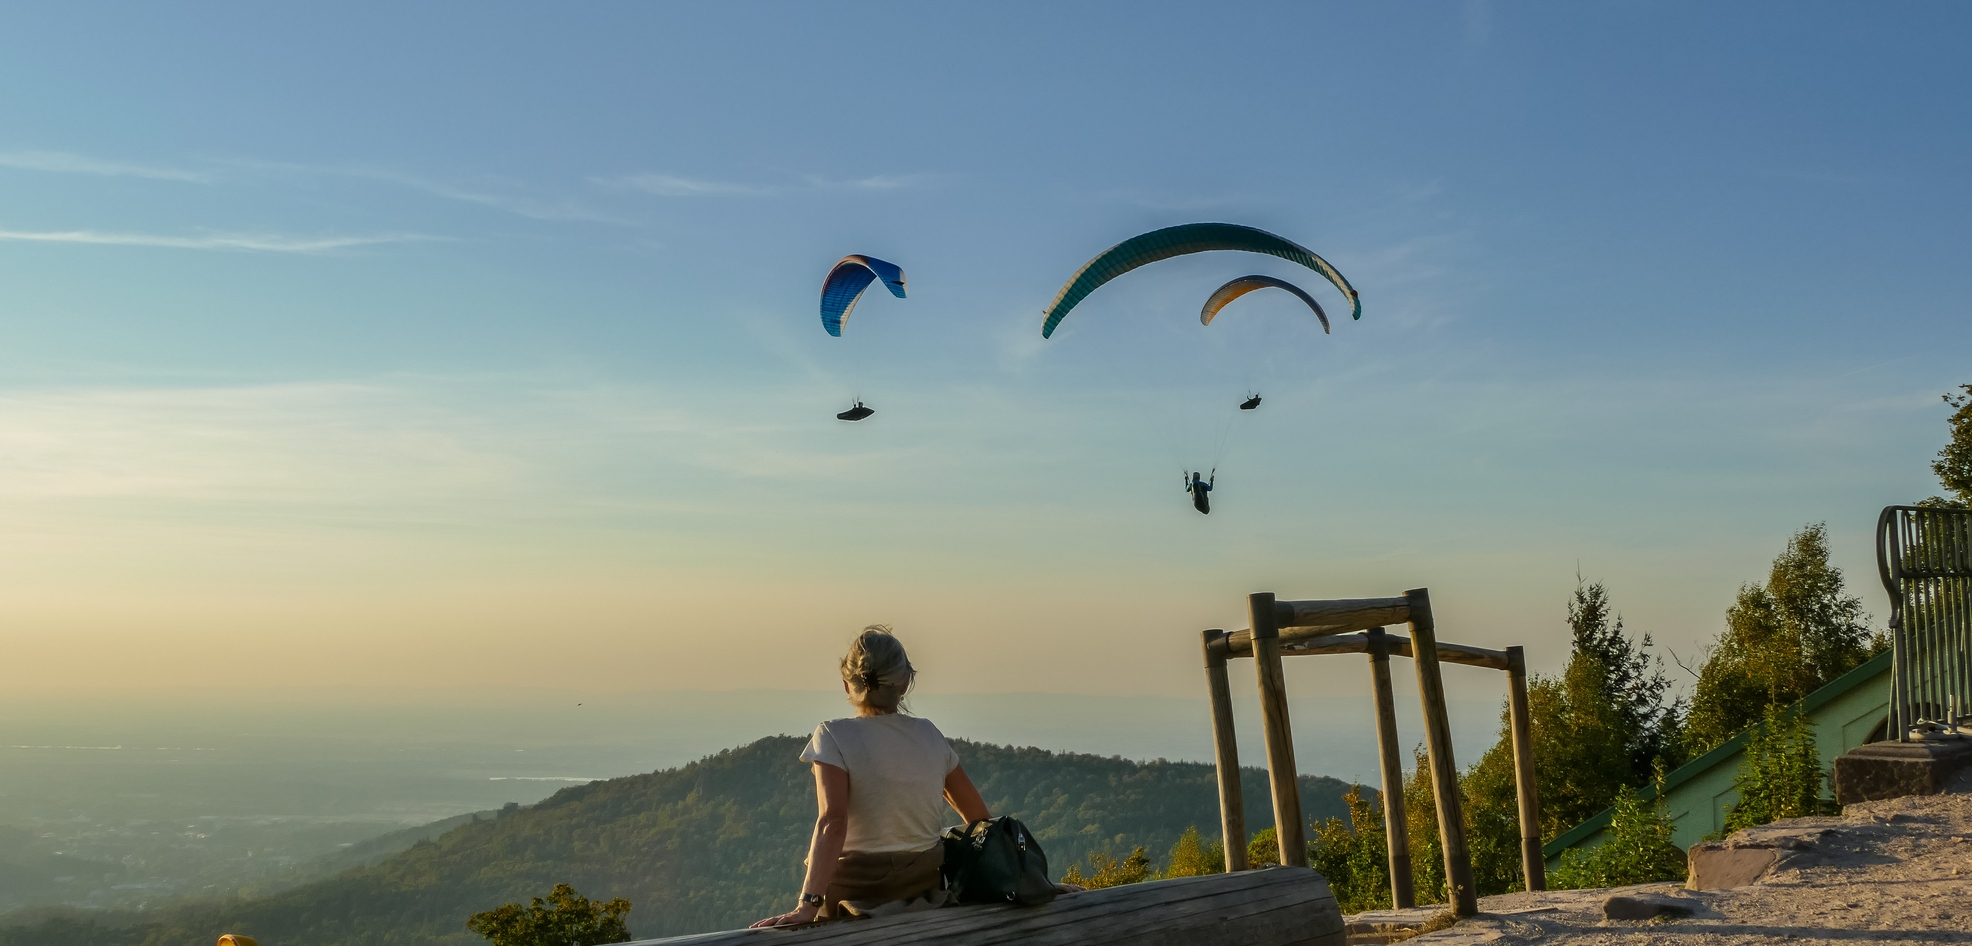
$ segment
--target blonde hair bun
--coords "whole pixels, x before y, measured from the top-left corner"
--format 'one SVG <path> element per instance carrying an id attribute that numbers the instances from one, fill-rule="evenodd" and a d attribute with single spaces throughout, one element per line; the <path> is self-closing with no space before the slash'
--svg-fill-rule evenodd
<path id="1" fill-rule="evenodd" d="M 897 711 L 913 684 L 915 672 L 902 645 L 888 625 L 869 625 L 854 639 L 841 663 L 842 678 L 849 689 L 850 700 L 860 706 L 886 713 Z"/>

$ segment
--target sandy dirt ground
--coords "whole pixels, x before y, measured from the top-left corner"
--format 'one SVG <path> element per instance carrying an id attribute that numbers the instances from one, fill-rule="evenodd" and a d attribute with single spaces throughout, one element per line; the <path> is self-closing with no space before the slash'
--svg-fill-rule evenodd
<path id="1" fill-rule="evenodd" d="M 1415 946 L 1537 943 L 1564 946 L 1666 944 L 1689 946 L 1765 943 L 1972 943 L 1972 794 L 1952 794 L 1851 805 L 1838 817 L 1787 820 L 1741 833 L 1751 839 L 1777 841 L 1788 850 L 1754 884 L 1725 890 L 1691 891 L 1673 883 L 1614 889 L 1512 894 L 1482 899 L 1480 916 L 1407 941 Z M 1671 899 L 1691 915 L 1630 921 L 1606 919 L 1604 906 L 1613 895 Z M 1954 789 L 1972 790 L 1972 771 L 1955 780 Z"/>

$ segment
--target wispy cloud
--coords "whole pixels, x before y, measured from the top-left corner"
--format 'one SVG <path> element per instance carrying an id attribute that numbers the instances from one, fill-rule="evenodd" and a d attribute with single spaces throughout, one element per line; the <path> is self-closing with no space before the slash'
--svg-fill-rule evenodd
<path id="1" fill-rule="evenodd" d="M 219 233 L 196 236 L 106 232 L 89 230 L 49 231 L 0 230 L 0 240 L 7 241 L 153 247 L 206 250 L 238 250 L 291 253 L 314 253 L 367 245 L 438 240 L 442 238 L 413 234 L 396 234 L 332 237 L 308 237 L 260 233 Z"/>
<path id="2" fill-rule="evenodd" d="M 441 198 L 482 205 L 532 219 L 547 221 L 578 221 L 627 225 L 633 222 L 592 208 L 570 199 L 544 198 L 497 190 L 502 182 L 495 182 L 493 187 L 464 185 L 380 170 L 346 170 L 339 173 L 394 183 L 417 189 Z"/>
<path id="3" fill-rule="evenodd" d="M 71 153 L 48 151 L 19 151 L 15 152 L 0 152 L 0 166 L 25 170 L 128 177 L 201 183 L 209 183 L 211 179 L 207 174 L 179 169 L 157 167 L 105 160 Z"/>
<path id="4" fill-rule="evenodd" d="M 923 173 L 901 174 L 878 174 L 857 178 L 835 179 L 817 175 L 800 175 L 800 184 L 782 186 L 699 179 L 654 172 L 607 178 L 592 178 L 593 183 L 608 187 L 626 188 L 664 197 L 699 197 L 732 196 L 758 197 L 806 191 L 834 191 L 838 190 L 885 191 L 921 186 L 937 176 Z"/>
<path id="5" fill-rule="evenodd" d="M 810 175 L 805 178 L 811 186 L 822 189 L 887 190 L 907 188 L 921 185 L 931 180 L 934 175 L 918 173 L 916 174 L 879 174 L 860 178 L 841 180 L 833 180 L 818 176 Z"/>
<path id="6" fill-rule="evenodd" d="M 595 178 L 594 182 L 606 186 L 623 187 L 661 196 L 674 197 L 709 196 L 762 196 L 772 192 L 771 188 L 725 182 L 703 180 L 658 173 L 649 173 L 613 178 Z"/>
<path id="7" fill-rule="evenodd" d="M 439 198 L 480 205 L 536 220 L 597 222 L 618 225 L 634 225 L 634 221 L 600 211 L 572 199 L 526 193 L 526 185 L 494 176 L 480 175 L 467 180 L 447 180 L 371 166 L 318 165 L 237 158 L 224 162 L 236 168 L 265 175 L 365 180 L 414 189 Z"/>

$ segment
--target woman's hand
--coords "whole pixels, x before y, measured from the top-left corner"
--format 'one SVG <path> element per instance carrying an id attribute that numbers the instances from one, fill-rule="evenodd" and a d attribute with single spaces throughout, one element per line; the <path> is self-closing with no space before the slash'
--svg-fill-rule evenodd
<path id="1" fill-rule="evenodd" d="M 1085 892 L 1085 888 L 1074 884 L 1061 883 L 1057 883 L 1053 886 L 1058 894 L 1068 894 Z"/>
<path id="2" fill-rule="evenodd" d="M 804 903 L 793 911 L 761 920 L 750 926 L 755 929 L 799 925 L 813 922 L 816 918 L 820 907 Z"/>

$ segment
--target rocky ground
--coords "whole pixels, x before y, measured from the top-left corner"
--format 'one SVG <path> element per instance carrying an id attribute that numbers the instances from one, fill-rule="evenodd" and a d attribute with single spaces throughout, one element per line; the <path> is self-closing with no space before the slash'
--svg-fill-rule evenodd
<path id="1" fill-rule="evenodd" d="M 1537 943 L 1564 946 L 1666 944 L 1694 946 L 1765 943 L 1852 943 L 1860 941 L 1972 944 L 1972 794 L 1951 794 L 1850 805 L 1840 817 L 1794 819 L 1739 833 L 1727 842 L 1741 849 L 1772 848 L 1774 860 L 1746 885 L 1714 890 L 1688 890 L 1675 883 L 1612 889 L 1510 894 L 1481 900 L 1481 915 L 1408 940 L 1412 946 Z M 1351 943 L 1383 942 L 1405 925 L 1414 928 L 1442 907 L 1351 916 Z M 1953 788 L 1972 792 L 1972 772 L 1962 773 Z"/>

